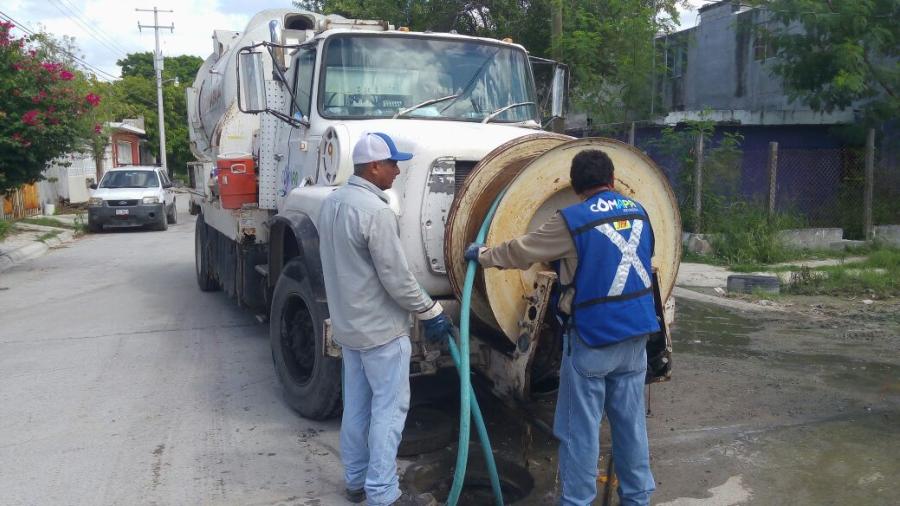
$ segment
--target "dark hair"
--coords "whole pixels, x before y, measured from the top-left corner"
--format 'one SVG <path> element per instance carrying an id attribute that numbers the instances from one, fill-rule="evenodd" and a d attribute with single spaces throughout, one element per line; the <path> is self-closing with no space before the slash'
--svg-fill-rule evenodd
<path id="1" fill-rule="evenodd" d="M 611 184 L 614 176 L 614 167 L 610 158 L 603 152 L 599 150 L 586 150 L 577 154 L 572 160 L 570 172 L 570 177 L 572 186 L 576 193 L 582 193 L 594 187 Z"/>

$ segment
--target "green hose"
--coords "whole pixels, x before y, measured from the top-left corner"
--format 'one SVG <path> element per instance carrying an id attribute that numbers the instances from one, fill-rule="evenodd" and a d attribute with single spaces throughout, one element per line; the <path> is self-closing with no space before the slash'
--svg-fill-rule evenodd
<path id="1" fill-rule="evenodd" d="M 449 339 L 449 347 L 460 374 L 460 422 L 458 450 L 453 482 L 447 502 L 447 506 L 456 506 L 464 483 L 467 464 L 470 435 L 470 417 L 474 416 L 493 490 L 496 504 L 502 506 L 503 502 L 499 479 L 488 436 L 478 404 L 471 387 L 469 355 L 469 336 L 471 299 L 478 262 L 468 261 L 461 302 L 459 348 L 456 350 L 456 343 Z M 474 242 L 483 243 L 490 223 L 504 192 L 501 192 L 495 199 L 487 213 Z"/>

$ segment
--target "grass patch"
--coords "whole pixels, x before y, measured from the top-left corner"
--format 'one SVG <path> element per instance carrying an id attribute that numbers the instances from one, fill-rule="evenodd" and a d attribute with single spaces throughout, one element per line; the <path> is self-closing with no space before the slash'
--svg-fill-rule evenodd
<path id="1" fill-rule="evenodd" d="M 825 266 L 813 269 L 801 268 L 794 273 L 786 288 L 787 293 L 806 295 L 847 295 L 866 296 L 881 298 L 900 296 L 900 249 L 886 248 L 873 251 L 864 261 L 850 262 L 834 266 Z"/>
<path id="2" fill-rule="evenodd" d="M 5 220 L 0 220 L 0 240 L 5 239 L 7 235 L 9 235 L 12 230 L 12 224 Z"/>
<path id="3" fill-rule="evenodd" d="M 729 265 L 748 264 L 765 264 L 782 262 L 796 258 L 797 251 L 780 243 L 777 236 L 780 230 L 797 227 L 799 222 L 796 217 L 786 214 L 776 214 L 770 218 L 766 209 L 759 205 L 738 202 L 721 210 L 710 223 L 714 255 Z"/>
<path id="4" fill-rule="evenodd" d="M 84 235 L 90 232 L 87 222 L 85 213 L 77 213 L 74 219 L 74 234 L 76 237 Z"/>
<path id="5" fill-rule="evenodd" d="M 45 226 L 69 229 L 75 229 L 76 227 L 72 225 L 54 218 L 44 217 L 36 217 L 34 218 L 25 218 L 19 221 L 24 223 Z"/>
<path id="6" fill-rule="evenodd" d="M 43 234 L 37 238 L 38 241 L 45 242 L 50 239 L 55 237 L 62 233 L 62 231 L 60 230 L 56 230 L 54 231 L 50 231 Z"/>

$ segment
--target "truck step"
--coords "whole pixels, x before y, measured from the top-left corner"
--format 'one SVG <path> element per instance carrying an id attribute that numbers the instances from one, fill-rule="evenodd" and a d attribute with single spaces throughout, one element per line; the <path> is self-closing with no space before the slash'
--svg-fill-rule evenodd
<path id="1" fill-rule="evenodd" d="M 268 264 L 259 264 L 254 267 L 256 272 L 265 277 L 268 277 L 268 271 L 269 273 Z"/>

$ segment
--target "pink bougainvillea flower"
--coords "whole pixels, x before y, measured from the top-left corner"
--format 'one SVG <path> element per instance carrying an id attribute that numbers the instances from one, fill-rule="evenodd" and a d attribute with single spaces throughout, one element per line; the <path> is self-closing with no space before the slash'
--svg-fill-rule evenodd
<path id="1" fill-rule="evenodd" d="M 57 63 L 45 62 L 40 65 L 45 69 L 43 70 L 45 70 L 53 74 L 57 73 L 62 67 L 62 64 Z"/>
<path id="2" fill-rule="evenodd" d="M 59 75 L 60 79 L 66 81 L 72 80 L 74 78 L 74 74 L 71 72 L 67 70 L 62 70 Z"/>
<path id="3" fill-rule="evenodd" d="M 94 125 L 94 129 L 93 127 L 95 133 L 100 134 L 102 131 L 102 126 L 98 123 Z"/>
<path id="4" fill-rule="evenodd" d="M 25 113 L 22 117 L 22 122 L 28 125 L 33 126 L 37 124 L 39 111 L 32 109 Z"/>
<path id="5" fill-rule="evenodd" d="M 99 105 L 101 100 L 99 96 L 93 93 L 89 93 L 89 94 L 85 96 L 85 100 L 90 104 L 95 107 Z"/>

